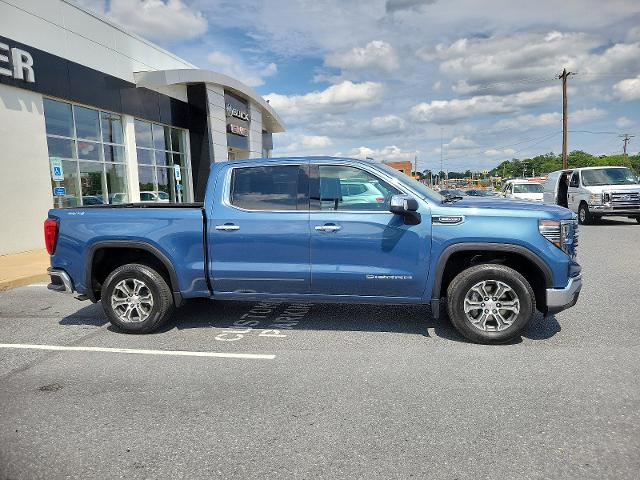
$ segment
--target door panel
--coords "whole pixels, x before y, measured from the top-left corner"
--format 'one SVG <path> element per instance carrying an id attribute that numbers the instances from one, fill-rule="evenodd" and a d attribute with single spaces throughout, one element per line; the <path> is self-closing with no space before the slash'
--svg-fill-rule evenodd
<path id="1" fill-rule="evenodd" d="M 225 174 L 221 197 L 214 205 L 212 218 L 208 220 L 210 275 L 214 292 L 279 293 L 310 293 L 308 186 L 307 165 L 301 166 L 241 167 L 231 168 Z"/>
<path id="2" fill-rule="evenodd" d="M 391 297 L 421 297 L 425 288 L 431 241 L 431 219 L 427 208 L 421 206 L 422 222 L 418 225 L 405 225 L 402 217 L 388 212 L 388 202 L 391 193 L 401 193 L 380 179 L 371 177 L 369 172 L 358 172 L 326 169 L 327 174 L 323 175 L 321 166 L 311 164 L 311 201 L 310 224 L 311 246 L 311 292 L 320 295 L 384 296 Z M 344 182 L 361 182 L 374 187 L 385 199 L 381 203 L 375 195 L 358 203 L 353 199 L 340 198 L 339 192 L 346 191 L 340 186 Z"/>
<path id="3" fill-rule="evenodd" d="M 579 172 L 575 171 L 572 175 L 570 181 L 568 189 L 568 207 L 575 212 L 577 212 L 580 203 Z"/>

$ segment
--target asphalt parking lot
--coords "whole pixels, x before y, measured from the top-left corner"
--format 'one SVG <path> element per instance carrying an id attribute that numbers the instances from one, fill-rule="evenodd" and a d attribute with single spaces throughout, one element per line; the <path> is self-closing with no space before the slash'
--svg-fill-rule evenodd
<path id="1" fill-rule="evenodd" d="M 503 346 L 482 346 L 466 343 L 445 320 L 434 320 L 426 307 L 191 302 L 176 315 L 176 321 L 160 333 L 142 336 L 122 335 L 108 325 L 100 307 L 48 291 L 40 284 L 0 293 L 0 479 L 72 478 L 474 478 L 637 478 L 640 470 L 640 258 L 640 224 L 620 218 L 581 228 L 580 258 L 586 281 L 578 306 L 549 319 L 537 318 L 519 342 Z M 36 350 L 33 345 L 74 347 L 69 350 Z"/>

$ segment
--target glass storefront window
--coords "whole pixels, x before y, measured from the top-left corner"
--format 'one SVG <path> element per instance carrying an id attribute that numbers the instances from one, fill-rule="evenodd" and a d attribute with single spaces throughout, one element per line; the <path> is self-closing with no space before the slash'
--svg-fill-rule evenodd
<path id="1" fill-rule="evenodd" d="M 152 148 L 153 144 L 152 142 L 151 123 L 138 120 L 135 120 L 134 125 L 135 131 L 136 145 L 137 147 Z"/>
<path id="2" fill-rule="evenodd" d="M 48 146 L 49 157 L 55 157 L 71 159 L 75 158 L 75 143 L 73 140 L 64 138 L 49 137 L 47 140 Z"/>
<path id="3" fill-rule="evenodd" d="M 77 138 L 99 141 L 100 139 L 100 128 L 99 111 L 83 107 L 74 106 L 74 115 Z"/>
<path id="4" fill-rule="evenodd" d="M 124 165 L 114 164 L 110 165 L 106 165 L 106 173 L 107 189 L 109 193 L 109 198 L 108 200 L 110 204 L 117 204 L 126 203 L 129 201 L 127 191 L 126 169 Z"/>
<path id="5" fill-rule="evenodd" d="M 185 140 L 186 136 L 183 130 L 135 119 L 136 148 L 139 168 L 139 182 L 142 202 L 167 201 L 182 203 L 191 200 L 192 196 L 188 183 L 191 175 L 185 148 Z M 180 165 L 180 181 L 176 180 L 174 165 Z"/>
<path id="6" fill-rule="evenodd" d="M 112 162 L 125 163 L 125 156 L 124 147 L 120 146 L 112 145 L 104 145 L 104 158 L 105 162 Z"/>
<path id="7" fill-rule="evenodd" d="M 64 181 L 56 182 L 54 186 L 65 188 L 65 196 L 54 197 L 54 204 L 56 208 L 73 207 L 81 206 L 80 196 L 78 186 L 78 177 L 77 170 L 78 166 L 76 161 L 62 160 L 62 164 L 64 175 Z"/>
<path id="8" fill-rule="evenodd" d="M 44 108 L 46 129 L 46 133 L 50 135 L 56 135 L 68 137 L 73 137 L 73 120 L 71 106 L 70 104 L 54 101 L 46 98 L 43 100 Z"/>
<path id="9" fill-rule="evenodd" d="M 53 202 L 58 207 L 69 207 L 127 202 L 129 197 L 126 178 L 124 135 L 121 115 L 44 98 L 45 120 L 50 161 L 61 161 L 64 180 L 52 180 L 52 188 L 58 189 Z"/>
<path id="10" fill-rule="evenodd" d="M 137 162 L 138 164 L 149 165 L 154 165 L 153 150 L 145 149 L 138 148 L 137 150 L 136 148 L 137 156 Z"/>
<path id="11" fill-rule="evenodd" d="M 100 161 L 100 144 L 98 143 L 79 140 L 77 143 L 78 149 L 78 158 L 88 160 Z"/>
<path id="12" fill-rule="evenodd" d="M 122 121 L 120 115 L 118 115 L 106 112 L 101 112 L 101 118 L 102 138 L 104 143 L 122 144 L 124 143 Z"/>

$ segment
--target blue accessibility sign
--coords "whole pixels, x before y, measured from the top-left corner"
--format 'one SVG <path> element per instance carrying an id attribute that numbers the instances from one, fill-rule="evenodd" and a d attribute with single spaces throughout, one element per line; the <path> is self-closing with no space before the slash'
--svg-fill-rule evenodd
<path id="1" fill-rule="evenodd" d="M 66 192 L 66 188 L 64 187 L 55 187 L 53 190 L 53 195 L 56 196 L 65 196 Z"/>

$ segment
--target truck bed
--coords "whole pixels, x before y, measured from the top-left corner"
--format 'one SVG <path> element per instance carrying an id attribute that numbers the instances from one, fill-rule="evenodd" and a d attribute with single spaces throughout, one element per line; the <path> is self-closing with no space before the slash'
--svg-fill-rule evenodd
<path id="1" fill-rule="evenodd" d="M 210 296 L 206 280 L 206 268 L 204 211 L 201 203 L 183 204 L 159 203 L 129 203 L 116 205 L 102 205 L 74 208 L 54 209 L 49 212 L 49 218 L 58 218 L 59 226 L 57 245 L 50 266 L 63 269 L 71 275 L 77 291 L 94 299 L 102 279 L 89 278 L 93 260 L 119 256 L 115 249 L 126 249 L 151 253 L 163 261 L 176 281 L 175 288 L 184 298 Z M 135 256 L 131 259 L 135 264 Z"/>

